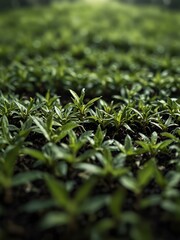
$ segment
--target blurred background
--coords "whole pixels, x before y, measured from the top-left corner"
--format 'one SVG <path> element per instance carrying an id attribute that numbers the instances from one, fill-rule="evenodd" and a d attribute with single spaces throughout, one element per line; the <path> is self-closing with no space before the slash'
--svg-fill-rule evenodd
<path id="1" fill-rule="evenodd" d="M 33 6 L 38 5 L 45 5 L 49 4 L 53 2 L 76 2 L 81 1 L 81 2 L 86 1 L 88 0 L 0 0 L 0 10 L 6 10 L 14 8 L 25 7 Z M 175 10 L 180 9 L 180 0 L 114 0 L 114 1 L 126 3 L 131 4 L 139 4 L 143 5 L 145 4 L 156 5 L 169 8 Z M 107 4 L 108 2 L 112 2 L 112 0 L 106 0 Z M 103 0 L 96 0 L 96 2 L 101 1 Z"/>
<path id="2" fill-rule="evenodd" d="M 38 92 L 44 95 L 50 88 L 52 93 L 56 93 L 61 96 L 66 95 L 68 89 L 72 89 L 80 93 L 82 88 L 86 88 L 86 93 L 92 97 L 101 95 L 106 96 L 112 95 L 112 92 L 119 94 L 120 86 L 127 86 L 129 90 L 135 81 L 142 89 L 146 89 L 147 82 L 155 82 L 155 87 L 159 82 L 159 89 L 162 89 L 160 82 L 166 80 L 166 84 L 162 84 L 164 93 L 173 91 L 173 96 L 176 96 L 178 87 L 180 68 L 180 31 L 180 17 L 179 13 L 180 5 L 180 0 L 0 0 L 0 7 L 1 11 L 0 22 L 0 87 L 2 91 L 12 91 L 21 94 L 32 96 Z M 174 84 L 173 88 L 170 87 Z"/>

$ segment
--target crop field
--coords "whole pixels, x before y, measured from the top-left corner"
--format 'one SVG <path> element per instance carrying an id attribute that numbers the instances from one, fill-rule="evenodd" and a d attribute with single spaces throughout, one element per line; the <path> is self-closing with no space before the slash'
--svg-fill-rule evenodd
<path id="1" fill-rule="evenodd" d="M 138 7 L 104 1 L 98 4 L 93 3 L 55 4 L 48 7 L 42 7 L 7 11 L 0 14 L 0 240 L 7 240 L 61 240 L 180 240 L 180 88 L 180 12 L 152 7 Z"/>

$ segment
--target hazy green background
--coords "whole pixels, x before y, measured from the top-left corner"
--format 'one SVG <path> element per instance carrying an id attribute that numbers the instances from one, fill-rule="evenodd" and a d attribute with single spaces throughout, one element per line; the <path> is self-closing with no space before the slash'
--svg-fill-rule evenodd
<path id="1" fill-rule="evenodd" d="M 47 4 L 48 4 L 54 1 L 59 2 L 65 2 L 70 1 L 68 2 L 86 1 L 84 0 L 0 0 L 0 9 L 3 10 L 12 9 L 10 8 L 25 7 L 40 4 L 44 5 Z M 171 9 L 180 9 L 180 0 L 113 0 L 116 1 L 127 3 L 138 4 L 154 4 L 167 7 Z M 109 0 L 109 2 L 112 2 L 112 0 Z M 99 0 L 95 0 L 97 1 Z"/>

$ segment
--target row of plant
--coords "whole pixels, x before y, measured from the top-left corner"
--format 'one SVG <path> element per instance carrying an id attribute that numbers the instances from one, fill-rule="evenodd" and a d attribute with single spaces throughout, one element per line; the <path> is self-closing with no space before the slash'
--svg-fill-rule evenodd
<path id="1" fill-rule="evenodd" d="M 80 97 L 71 89 L 72 101 L 63 106 L 57 96 L 51 96 L 48 92 L 44 98 L 40 95 L 36 98 L 18 100 L 14 98 L 1 95 L 0 113 L 1 117 L 0 139 L 1 153 L 0 164 L 1 162 L 0 185 L 4 195 L 3 202 L 9 206 L 16 197 L 13 193 L 15 189 L 23 188 L 27 194 L 35 194 L 39 179 L 42 185 L 46 184 L 45 194 L 41 189 L 38 194 L 38 198 L 32 199 L 19 207 L 20 212 L 25 213 L 41 212 L 39 222 L 41 230 L 56 226 L 67 226 L 62 229 L 65 239 L 68 235 L 69 228 L 73 231 L 78 231 L 90 219 L 84 234 L 91 232 L 97 236 L 107 234 L 112 230 L 122 233 L 127 234 L 127 225 L 130 224 L 132 239 L 142 239 L 148 234 L 149 239 L 153 239 L 149 234 L 151 225 L 143 219 L 149 215 L 144 215 L 145 212 L 157 207 L 161 209 L 161 218 L 166 217 L 168 221 L 177 221 L 179 217 L 179 192 L 176 188 L 180 179 L 179 171 L 180 143 L 180 130 L 178 126 L 180 118 L 180 110 L 178 102 L 174 100 L 155 102 L 149 106 L 140 99 L 136 100 L 131 99 L 124 103 L 118 100 L 109 104 L 102 99 L 96 98 L 84 102 L 85 93 L 83 89 Z M 103 211 L 98 218 L 97 211 Z M 6 222 L 1 226 L 6 229 Z M 133 205 L 127 203 L 133 200 Z M 48 191 L 52 196 L 47 195 Z"/>

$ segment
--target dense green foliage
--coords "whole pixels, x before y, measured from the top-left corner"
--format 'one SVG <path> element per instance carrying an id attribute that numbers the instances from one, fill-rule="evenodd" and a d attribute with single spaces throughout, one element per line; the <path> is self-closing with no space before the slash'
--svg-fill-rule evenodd
<path id="1" fill-rule="evenodd" d="M 165 6 L 171 9 L 179 9 L 180 7 L 180 1 L 178 0 L 116 0 L 119 1 L 126 3 L 141 4 L 153 4 L 161 6 Z"/>
<path id="2" fill-rule="evenodd" d="M 180 221 L 180 101 L 180 41 L 180 16 L 176 13 L 172 13 L 158 9 L 144 7 L 140 9 L 133 7 L 114 3 L 110 5 L 62 4 L 49 7 L 14 11 L 0 16 L 0 157 L 0 239 L 36 239 L 41 237 L 46 240 L 55 239 L 82 239 L 99 240 L 103 239 L 114 240 L 123 239 L 142 240 L 167 239 L 175 240 L 180 233 L 179 225 Z"/>
<path id="3" fill-rule="evenodd" d="M 31 6 L 37 4 L 48 4 L 53 0 L 1 0 L 0 3 L 0 10 L 4 10 L 13 8 L 18 7 L 22 7 Z"/>
<path id="4" fill-rule="evenodd" d="M 1 0 L 0 3 L 0 10 L 5 10 L 13 8 L 22 7 L 26 7 L 40 5 L 46 5 L 53 2 L 59 2 L 57 3 L 64 2 L 82 2 L 87 0 Z M 137 4 L 152 4 L 156 5 L 165 6 L 171 9 L 179 9 L 180 7 L 180 1 L 178 0 L 107 0 L 108 3 L 114 1 L 126 3 Z M 97 3 L 100 0 L 96 0 Z"/>
<path id="5" fill-rule="evenodd" d="M 17 8 L 26 7 L 30 7 L 47 5 L 56 1 L 56 2 L 60 3 L 61 2 L 69 2 L 73 3 L 71 2 L 84 1 L 82 0 L 0 0 L 0 11 L 4 11 L 13 9 Z"/>

